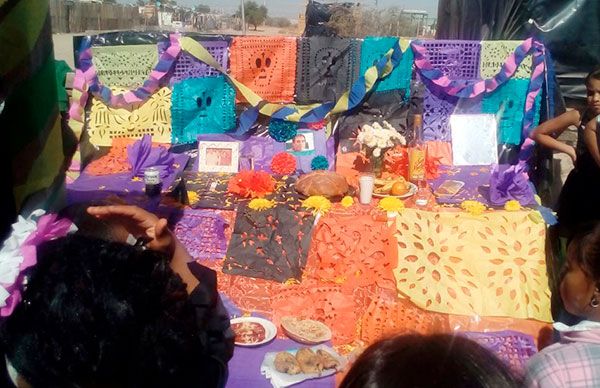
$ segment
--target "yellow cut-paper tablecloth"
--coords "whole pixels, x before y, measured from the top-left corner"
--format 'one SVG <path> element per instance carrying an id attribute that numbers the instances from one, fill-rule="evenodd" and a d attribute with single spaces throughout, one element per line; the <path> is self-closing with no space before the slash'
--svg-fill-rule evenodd
<path id="1" fill-rule="evenodd" d="M 405 297 L 420 307 L 431 311 L 463 315 L 498 316 L 551 321 L 550 308 L 550 297 L 545 260 L 545 225 L 529 218 L 530 211 L 507 212 L 497 211 L 475 216 L 464 212 L 430 212 L 407 208 L 396 218 L 396 237 L 398 245 L 398 265 L 394 272 L 400 297 Z"/>
<path id="2" fill-rule="evenodd" d="M 112 139 L 121 137 L 138 139 L 147 134 L 152 135 L 152 141 L 158 143 L 171 143 L 171 89 L 164 87 L 157 91 L 145 102 L 131 105 L 125 108 L 110 108 L 100 99 L 93 96 L 89 115 L 88 130 L 91 143 L 97 146 L 112 146 Z M 125 89 L 111 88 L 114 93 L 121 93 Z"/>

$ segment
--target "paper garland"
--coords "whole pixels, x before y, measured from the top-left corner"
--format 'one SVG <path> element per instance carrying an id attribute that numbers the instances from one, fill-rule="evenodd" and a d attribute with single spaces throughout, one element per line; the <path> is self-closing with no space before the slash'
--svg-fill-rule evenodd
<path id="1" fill-rule="evenodd" d="M 370 67 L 336 103 L 330 102 L 309 105 L 275 104 L 267 102 L 247 87 L 228 75 L 201 44 L 188 37 L 181 38 L 173 33 L 171 37 L 171 45 L 161 56 L 159 62 L 141 88 L 114 96 L 106 86 L 100 85 L 91 58 L 90 39 L 85 39 L 80 61 L 83 65 L 77 70 L 74 84 L 73 103 L 70 110 L 71 118 L 82 122 L 82 108 L 87 100 L 87 89 L 112 106 L 117 106 L 146 99 L 154 91 L 158 89 L 160 80 L 165 76 L 182 49 L 196 58 L 222 72 L 234 85 L 252 106 L 241 115 L 238 130 L 232 135 L 242 135 L 252 126 L 260 114 L 283 120 L 307 123 L 318 121 L 327 118 L 331 115 L 341 113 L 356 107 L 372 89 L 378 80 L 390 74 L 401 61 L 403 54 L 398 41 L 374 66 Z M 459 80 L 452 81 L 439 70 L 434 68 L 427 59 L 427 49 L 417 41 L 411 43 L 417 69 L 421 75 L 437 86 L 447 95 L 464 98 L 471 98 L 494 90 L 513 76 L 527 55 L 533 54 L 533 72 L 527 98 L 523 133 L 525 140 L 519 157 L 525 161 L 530 154 L 533 143 L 527 136 L 533 126 L 534 102 L 541 89 L 545 72 L 544 53 L 544 45 L 530 37 L 517 47 L 514 53 L 509 56 L 499 72 L 493 78 L 474 82 Z"/>
<path id="2" fill-rule="evenodd" d="M 79 68 L 76 69 L 73 83 L 72 102 L 69 112 L 70 120 L 70 125 L 75 131 L 77 135 L 81 134 L 84 113 L 84 109 L 87 103 L 89 93 L 100 99 L 109 107 L 118 108 L 145 101 L 162 86 L 163 80 L 175 62 L 181 50 L 178 35 L 172 34 L 170 38 L 171 44 L 161 55 L 158 62 L 142 86 L 136 89 L 123 92 L 115 95 L 107 86 L 101 84 L 97 74 L 97 70 L 92 61 L 91 37 L 83 38 L 79 59 Z"/>
<path id="3" fill-rule="evenodd" d="M 544 81 L 545 69 L 545 48 L 543 44 L 533 38 L 529 38 L 519 45 L 502 66 L 498 73 L 493 78 L 477 81 L 452 80 L 438 69 L 433 67 L 426 57 L 426 48 L 417 41 L 411 43 L 415 57 L 415 65 L 420 74 L 431 83 L 437 86 L 439 90 L 451 96 L 466 98 L 473 98 L 485 93 L 490 93 L 513 77 L 519 66 L 529 54 L 533 54 L 533 70 L 530 81 L 525 107 L 522 134 L 524 141 L 520 151 L 519 158 L 524 163 L 531 154 L 534 143 L 528 136 L 533 127 L 535 112 L 535 100 L 540 91 Z"/>

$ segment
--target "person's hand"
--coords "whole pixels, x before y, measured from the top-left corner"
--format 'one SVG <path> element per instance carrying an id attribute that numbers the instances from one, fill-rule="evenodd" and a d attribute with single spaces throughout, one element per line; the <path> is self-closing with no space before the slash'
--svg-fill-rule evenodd
<path id="1" fill-rule="evenodd" d="M 94 206 L 87 209 L 88 213 L 98 218 L 119 223 L 126 228 L 128 232 L 137 238 L 143 238 L 150 241 L 146 244 L 150 249 L 164 252 L 172 256 L 175 248 L 175 240 L 171 232 L 168 228 L 167 219 L 160 219 L 155 215 L 147 211 L 136 206 L 118 205 L 110 205 L 108 206 Z"/>

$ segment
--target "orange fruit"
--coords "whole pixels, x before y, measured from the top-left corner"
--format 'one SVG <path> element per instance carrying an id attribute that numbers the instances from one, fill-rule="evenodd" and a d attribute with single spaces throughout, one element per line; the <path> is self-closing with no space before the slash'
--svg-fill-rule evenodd
<path id="1" fill-rule="evenodd" d="M 404 181 L 398 181 L 392 185 L 392 187 L 390 191 L 390 194 L 395 195 L 401 195 L 405 194 L 409 191 L 409 187 L 407 183 Z"/>

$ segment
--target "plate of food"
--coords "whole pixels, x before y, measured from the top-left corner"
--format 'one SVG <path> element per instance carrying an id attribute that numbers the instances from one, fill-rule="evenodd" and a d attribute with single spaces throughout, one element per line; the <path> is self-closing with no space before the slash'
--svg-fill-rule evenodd
<path id="1" fill-rule="evenodd" d="M 416 185 L 412 183 L 407 181 L 402 177 L 397 178 L 383 179 L 375 179 L 374 184 L 373 196 L 381 198 L 384 197 L 390 197 L 407 198 L 415 194 L 418 189 Z"/>
<path id="2" fill-rule="evenodd" d="M 311 345 L 331 340 L 332 335 L 331 330 L 323 323 L 319 321 L 308 319 L 301 319 L 294 317 L 286 316 L 288 317 L 282 317 L 281 322 L 281 326 L 285 334 L 292 339 L 298 342 Z"/>
<path id="3" fill-rule="evenodd" d="M 250 347 L 257 346 L 270 342 L 277 335 L 277 330 L 275 326 L 271 321 L 257 317 L 239 317 L 230 320 L 231 327 L 235 335 L 235 345 Z"/>
<path id="4" fill-rule="evenodd" d="M 261 365 L 261 373 L 271 380 L 274 386 L 289 386 L 306 380 L 325 377 L 336 373 L 344 368 L 346 364 L 346 359 L 338 354 L 331 348 L 322 344 L 311 347 L 301 347 L 297 349 L 291 349 L 284 351 L 267 353 Z"/>

